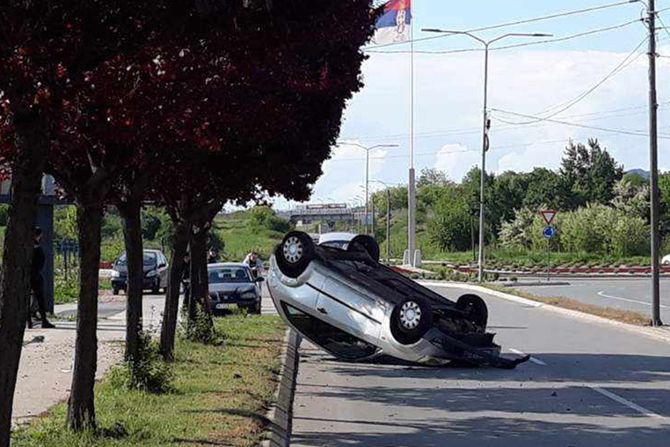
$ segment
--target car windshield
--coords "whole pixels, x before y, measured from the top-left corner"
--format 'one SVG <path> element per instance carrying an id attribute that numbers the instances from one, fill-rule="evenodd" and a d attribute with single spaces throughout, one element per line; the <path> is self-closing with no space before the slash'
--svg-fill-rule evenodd
<path id="1" fill-rule="evenodd" d="M 144 253 L 143 259 L 143 263 L 146 267 L 147 266 L 155 265 L 157 257 L 155 253 Z M 125 253 L 116 261 L 116 265 L 122 266 L 126 266 L 127 262 L 127 258 Z"/>
<path id="2" fill-rule="evenodd" d="M 209 269 L 209 284 L 226 283 L 248 283 L 252 281 L 247 268 L 234 266 L 232 267 L 218 267 Z"/>

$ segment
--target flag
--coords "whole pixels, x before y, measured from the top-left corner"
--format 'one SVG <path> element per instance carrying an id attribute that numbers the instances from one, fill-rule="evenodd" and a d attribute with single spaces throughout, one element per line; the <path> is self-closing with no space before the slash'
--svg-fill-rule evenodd
<path id="1" fill-rule="evenodd" d="M 372 41 L 378 45 L 406 42 L 410 40 L 410 28 L 412 16 L 411 11 L 411 0 L 391 0 L 384 5 L 384 12 L 377 22 L 377 31 Z"/>

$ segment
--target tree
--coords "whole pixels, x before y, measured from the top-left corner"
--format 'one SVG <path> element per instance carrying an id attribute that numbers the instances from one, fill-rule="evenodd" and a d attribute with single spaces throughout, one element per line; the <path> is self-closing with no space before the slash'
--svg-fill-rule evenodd
<path id="1" fill-rule="evenodd" d="M 72 0 L 37 2 L 10 0 L 0 6 L 0 124 L 0 160 L 10 166 L 12 179 L 12 199 L 3 260 L 3 275 L 0 286 L 0 447 L 8 445 L 12 403 L 29 296 L 28 272 L 31 260 L 32 233 L 45 158 L 51 152 L 50 141 L 57 127 L 52 118 L 65 105 L 67 92 L 83 82 L 88 71 L 110 56 L 136 47 L 147 34 L 146 18 L 159 16 L 169 2 L 138 2 L 123 0 L 81 2 Z M 83 414 L 71 428 L 82 428 L 88 418 Z"/>
<path id="2" fill-rule="evenodd" d="M 467 199 L 461 188 L 453 188 L 451 189 L 445 189 L 445 193 L 436 206 L 434 216 L 428 223 L 428 232 L 431 240 L 442 250 L 464 251 L 468 249 L 471 243 L 470 206 Z"/>
<path id="3" fill-rule="evenodd" d="M 374 15 L 370 15 L 368 0 L 313 2 L 303 1 L 270 4 L 271 13 L 239 10 L 240 15 L 228 28 L 212 38 L 212 44 L 227 52 L 225 68 L 206 78 L 207 104 L 197 101 L 203 94 L 178 99 L 192 105 L 187 120 L 195 120 L 202 115 L 207 116 L 193 142 L 215 141 L 220 149 L 206 165 L 204 172 L 214 172 L 216 182 L 203 181 L 216 187 L 211 190 L 199 184 L 202 171 L 184 180 L 188 190 L 198 195 L 163 189 L 161 199 L 174 221 L 175 234 L 171 277 L 175 284 L 168 292 L 161 336 L 161 349 L 165 358 L 172 358 L 176 321 L 178 268 L 186 236 L 198 247 L 203 245 L 197 240 L 211 227 L 211 220 L 223 201 L 238 203 L 266 195 L 272 196 L 280 194 L 293 199 L 307 199 L 311 186 L 321 174 L 321 166 L 336 141 L 346 100 L 361 87 L 360 68 L 365 57 L 359 49 L 373 33 Z M 167 108 L 164 122 L 180 124 L 185 118 L 182 110 Z M 168 73 L 176 53 L 165 53 L 160 61 Z M 206 287 L 193 288 L 193 296 L 207 295 Z M 216 114 L 199 112 L 204 106 L 217 110 Z M 194 265 L 201 259 L 199 247 L 197 256 L 191 253 Z M 171 101 L 174 96 L 173 89 L 165 92 Z M 178 161 L 192 164 L 192 158 Z M 202 273 L 202 268 L 193 267 L 193 271 Z M 188 58 L 192 51 L 185 51 L 184 56 Z"/>
<path id="4" fill-rule="evenodd" d="M 570 188 L 573 195 L 569 204 L 570 209 L 575 209 L 588 203 L 608 204 L 614 197 L 613 187 L 623 176 L 623 169 L 606 150 L 601 148 L 597 139 L 588 139 L 588 147 L 581 144 L 575 145 L 571 140 L 566 148 L 564 157 L 561 164 L 560 173 L 566 186 Z"/>
<path id="5" fill-rule="evenodd" d="M 421 172 L 419 178 L 417 182 L 417 187 L 419 188 L 430 185 L 437 186 L 444 186 L 449 183 L 445 173 L 434 168 L 424 168 Z"/>
<path id="6" fill-rule="evenodd" d="M 552 208 L 558 210 L 568 210 L 568 205 L 570 192 L 566 187 L 560 175 L 553 171 L 545 168 L 536 168 L 531 172 L 523 175 L 528 186 L 523 201 L 523 206 L 537 212 L 543 207 Z"/>
<path id="7" fill-rule="evenodd" d="M 632 182 L 629 177 L 625 177 L 616 184 L 613 191 L 615 195 L 611 203 L 613 207 L 622 212 L 627 216 L 632 217 L 638 217 L 648 222 L 649 216 L 650 198 L 648 185 L 639 183 L 633 180 Z"/>

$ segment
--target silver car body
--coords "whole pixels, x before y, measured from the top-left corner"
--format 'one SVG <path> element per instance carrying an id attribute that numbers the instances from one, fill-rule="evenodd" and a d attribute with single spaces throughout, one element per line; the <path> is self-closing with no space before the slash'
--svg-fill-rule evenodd
<path id="1" fill-rule="evenodd" d="M 376 348 L 368 358 L 383 354 L 412 362 L 431 364 L 442 364 L 450 361 L 444 357 L 443 350 L 429 341 L 431 336 L 430 332 L 415 345 L 403 345 L 395 341 L 391 333 L 390 318 L 394 307 L 380 296 L 376 296 L 366 289 L 348 280 L 342 275 L 327 268 L 318 260 L 312 261 L 304 273 L 295 279 L 283 275 L 279 269 L 274 256 L 270 260 L 270 269 L 268 277 L 268 285 L 274 304 L 282 318 L 290 325 L 296 327 L 289 314 L 287 316 L 287 306 L 291 306 L 307 314 L 318 318 Z M 302 335 L 319 345 L 324 346 L 321 342 L 314 339 L 315 335 L 301 331 Z"/>

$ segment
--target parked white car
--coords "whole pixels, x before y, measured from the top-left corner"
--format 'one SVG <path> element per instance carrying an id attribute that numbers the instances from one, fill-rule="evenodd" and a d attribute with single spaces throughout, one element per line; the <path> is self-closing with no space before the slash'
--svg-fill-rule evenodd
<path id="1" fill-rule="evenodd" d="M 453 302 L 379 263 L 379 246 L 370 236 L 341 233 L 322 236 L 318 245 L 306 233 L 292 232 L 284 237 L 271 258 L 268 279 L 269 290 L 278 312 L 287 323 L 305 337 L 340 359 L 351 361 L 365 360 L 384 354 L 403 360 L 423 364 L 440 365 L 455 361 L 468 364 L 510 368 L 528 360 L 529 356 L 503 357 L 500 353 L 500 347 L 493 342 L 494 335 L 486 332 L 488 312 L 485 302 L 477 295 L 465 295 Z"/>

